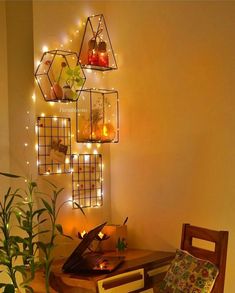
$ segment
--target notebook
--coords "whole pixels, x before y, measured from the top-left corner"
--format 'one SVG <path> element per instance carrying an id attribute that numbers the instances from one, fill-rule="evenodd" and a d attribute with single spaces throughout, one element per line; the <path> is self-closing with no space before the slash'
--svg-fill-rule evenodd
<path id="1" fill-rule="evenodd" d="M 101 254 L 92 252 L 87 252 L 87 250 L 93 241 L 106 224 L 106 222 L 102 224 L 89 231 L 87 235 L 85 236 L 77 247 L 72 253 L 69 257 L 64 264 L 62 268 L 63 272 L 68 273 L 108 273 L 114 270 L 126 259 L 122 256 L 105 256 Z"/>

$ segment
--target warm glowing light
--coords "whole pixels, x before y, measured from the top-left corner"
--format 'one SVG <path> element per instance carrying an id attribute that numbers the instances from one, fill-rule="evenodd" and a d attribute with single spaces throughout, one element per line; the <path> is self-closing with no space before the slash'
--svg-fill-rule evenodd
<path id="1" fill-rule="evenodd" d="M 53 120 L 56 121 L 57 121 L 57 117 L 53 117 Z"/>
<path id="2" fill-rule="evenodd" d="M 29 127 L 27 126 L 24 128 L 27 130 L 29 130 Z"/>
<path id="3" fill-rule="evenodd" d="M 41 117 L 45 117 L 45 113 L 41 113 Z"/>
<path id="4" fill-rule="evenodd" d="M 88 149 L 91 149 L 92 145 L 91 143 L 87 143 L 86 146 Z"/>
<path id="5" fill-rule="evenodd" d="M 55 103 L 53 102 L 49 102 L 50 106 L 54 106 Z"/>
<path id="6" fill-rule="evenodd" d="M 65 163 L 68 164 L 70 163 L 70 159 L 68 158 L 66 158 Z"/>
<path id="7" fill-rule="evenodd" d="M 80 233 L 82 234 L 80 234 L 82 238 L 88 233 L 84 230 L 84 231 Z"/>
<path id="8" fill-rule="evenodd" d="M 36 95 L 34 94 L 33 93 L 32 98 L 33 102 L 37 101 L 36 100 Z"/>
<path id="9" fill-rule="evenodd" d="M 27 147 L 28 145 L 28 143 L 24 143 L 24 146 Z"/>
<path id="10" fill-rule="evenodd" d="M 85 155 L 84 159 L 85 157 L 85 161 L 86 163 L 89 162 L 90 156 L 89 155 Z"/>
<path id="11" fill-rule="evenodd" d="M 26 164 L 29 165 L 29 161 L 26 161 Z"/>
<path id="12" fill-rule="evenodd" d="M 45 44 L 42 48 L 42 52 L 44 53 L 48 51 L 48 48 Z"/>
<path id="13" fill-rule="evenodd" d="M 38 131 L 38 126 L 36 124 L 35 128 L 35 132 L 37 135 Z M 26 130 L 30 129 L 28 127 L 28 126 L 26 126 Z"/>
<path id="14" fill-rule="evenodd" d="M 36 60 L 36 63 L 35 61 L 37 68 L 41 63 L 41 61 L 40 60 Z"/>
<path id="15" fill-rule="evenodd" d="M 93 154 L 97 155 L 98 153 L 99 152 L 95 149 L 93 152 Z"/>
<path id="16" fill-rule="evenodd" d="M 59 167 L 57 170 L 57 173 L 62 173 L 62 171 Z"/>
<path id="17" fill-rule="evenodd" d="M 104 235 L 101 231 L 98 235 L 101 240 L 104 236 Z"/>
<path id="18" fill-rule="evenodd" d="M 78 155 L 76 154 L 74 154 L 73 157 L 74 159 L 78 159 Z"/>
<path id="19" fill-rule="evenodd" d="M 102 144 L 98 143 L 96 144 L 97 148 L 100 148 L 102 146 L 100 145 Z"/>
<path id="20" fill-rule="evenodd" d="M 38 144 L 35 144 L 35 150 L 38 151 Z"/>
<path id="21" fill-rule="evenodd" d="M 38 167 L 40 163 L 37 159 L 37 165 Z"/>

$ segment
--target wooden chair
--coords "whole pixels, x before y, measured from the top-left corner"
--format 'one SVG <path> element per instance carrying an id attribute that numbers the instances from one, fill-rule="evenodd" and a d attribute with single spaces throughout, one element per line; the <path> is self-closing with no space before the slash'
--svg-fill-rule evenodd
<path id="1" fill-rule="evenodd" d="M 194 256 L 205 260 L 209 260 L 217 266 L 219 270 L 219 275 L 218 275 L 212 291 L 212 293 L 224 293 L 224 286 L 226 263 L 227 250 L 228 238 L 228 231 L 216 231 L 198 227 L 187 224 L 183 224 L 181 243 L 181 249 L 187 251 Z M 212 251 L 203 248 L 195 247 L 193 244 L 193 238 L 207 241 L 215 243 L 215 249 Z"/>

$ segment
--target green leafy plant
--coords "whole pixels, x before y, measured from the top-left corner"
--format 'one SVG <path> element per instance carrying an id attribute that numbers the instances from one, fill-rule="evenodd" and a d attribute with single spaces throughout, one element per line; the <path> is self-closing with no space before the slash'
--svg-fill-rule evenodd
<path id="1" fill-rule="evenodd" d="M 45 284 L 46 292 L 49 293 L 49 279 L 53 260 L 52 253 L 55 246 L 55 240 L 58 234 L 72 239 L 71 237 L 64 234 L 62 226 L 56 222 L 61 208 L 67 203 L 72 201 L 70 200 L 63 202 L 57 207 L 59 195 L 63 192 L 63 188 L 58 188 L 52 183 L 46 180 L 50 184 L 51 190 L 51 195 L 40 192 L 37 187 L 37 183 L 31 180 L 27 180 L 27 190 L 18 189 L 13 193 L 10 188 L 0 204 L 0 228 L 4 237 L 0 241 L 2 245 L 0 248 L 0 264 L 6 267 L 12 284 L 0 284 L 0 288 L 3 287 L 6 293 L 14 292 L 15 288 L 19 288 L 16 278 L 17 271 L 22 274 L 24 281 L 20 286 L 26 289 L 30 292 L 33 292 L 33 288 L 30 286 L 30 282 L 34 279 L 36 271 L 40 268 L 44 268 L 45 272 Z M 11 235 L 10 227 L 14 215 L 17 219 L 19 228 L 24 231 L 25 237 Z M 43 233 L 49 234 L 49 242 L 38 241 L 37 236 Z M 43 207 L 36 208 L 34 196 L 39 195 Z M 23 177 L 11 174 L 0 172 L 1 175 L 13 178 L 23 178 Z M 23 264 L 14 266 L 14 262 L 20 255 L 23 260 Z M 42 252 L 44 257 L 40 259 L 35 255 L 39 248 Z M 42 226 L 48 220 L 48 229 L 43 229 Z M 75 204 L 81 211 L 85 215 L 81 207 L 75 203 Z M 18 197 L 18 201 L 14 200 Z"/>
<path id="2" fill-rule="evenodd" d="M 18 195 L 17 194 L 18 190 L 12 192 L 10 187 L 7 192 L 3 197 L 3 199 L 0 203 L 0 223 L 1 235 L 0 244 L 1 242 L 0 251 L 0 264 L 5 267 L 8 274 L 11 280 L 12 284 L 0 283 L 0 287 L 5 288 L 4 292 L 10 292 L 13 290 L 14 293 L 14 288 L 18 288 L 16 277 L 16 273 L 18 272 L 22 273 L 22 266 L 18 265 L 15 265 L 15 261 L 18 256 L 23 254 L 20 250 L 19 242 L 21 242 L 19 236 L 13 236 L 11 232 L 11 222 L 14 215 L 13 203 L 15 199 Z"/>
<path id="3" fill-rule="evenodd" d="M 83 78 L 81 76 L 81 70 L 80 66 L 76 66 L 72 69 L 73 68 L 67 68 L 67 70 L 65 72 L 65 79 L 67 86 L 69 86 L 76 94 L 76 90 L 81 86 L 82 86 L 83 82 Z"/>

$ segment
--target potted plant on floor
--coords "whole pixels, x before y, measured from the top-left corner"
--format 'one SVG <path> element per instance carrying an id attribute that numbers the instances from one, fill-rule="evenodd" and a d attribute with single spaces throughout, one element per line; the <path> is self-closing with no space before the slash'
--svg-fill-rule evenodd
<path id="1" fill-rule="evenodd" d="M 47 181 L 50 185 L 51 191 L 51 195 L 47 195 L 39 191 L 36 182 L 29 180 L 27 183 L 27 187 L 26 191 L 19 189 L 13 192 L 9 189 L 0 204 L 0 230 L 4 233 L 0 240 L 0 264 L 4 265 L 6 268 L 11 280 L 11 284 L 0 284 L 0 287 L 5 288 L 3 293 L 9 293 L 14 292 L 20 288 L 24 288 L 29 292 L 34 292 L 31 285 L 36 272 L 40 268 L 44 268 L 45 276 L 45 292 L 50 293 L 49 280 L 51 268 L 53 262 L 52 253 L 55 246 L 55 239 L 59 235 L 71 238 L 72 237 L 64 235 L 62 225 L 57 223 L 57 219 L 62 207 L 69 201 L 64 202 L 58 206 L 58 199 L 64 188 L 59 189 L 54 184 Z M 10 229 L 14 215 L 17 219 L 20 229 L 24 231 L 25 237 L 16 236 L 12 234 Z M 38 241 L 37 236 L 44 233 L 50 233 L 49 242 Z M 35 202 L 35 194 L 39 196 L 43 207 L 37 208 Z M 16 273 L 18 272 L 23 276 L 24 282 L 20 284 L 17 283 Z M 41 249 L 44 259 L 39 259 L 36 255 L 37 249 Z M 23 178 L 20 176 L 14 175 L 6 173 L 0 173 L 2 175 L 13 178 Z M 19 265 L 15 265 L 15 260 L 19 259 L 22 256 L 23 262 Z M 41 228 L 47 220 L 49 227 L 47 230 Z M 84 215 L 84 212 L 78 204 L 77 206 Z"/>

